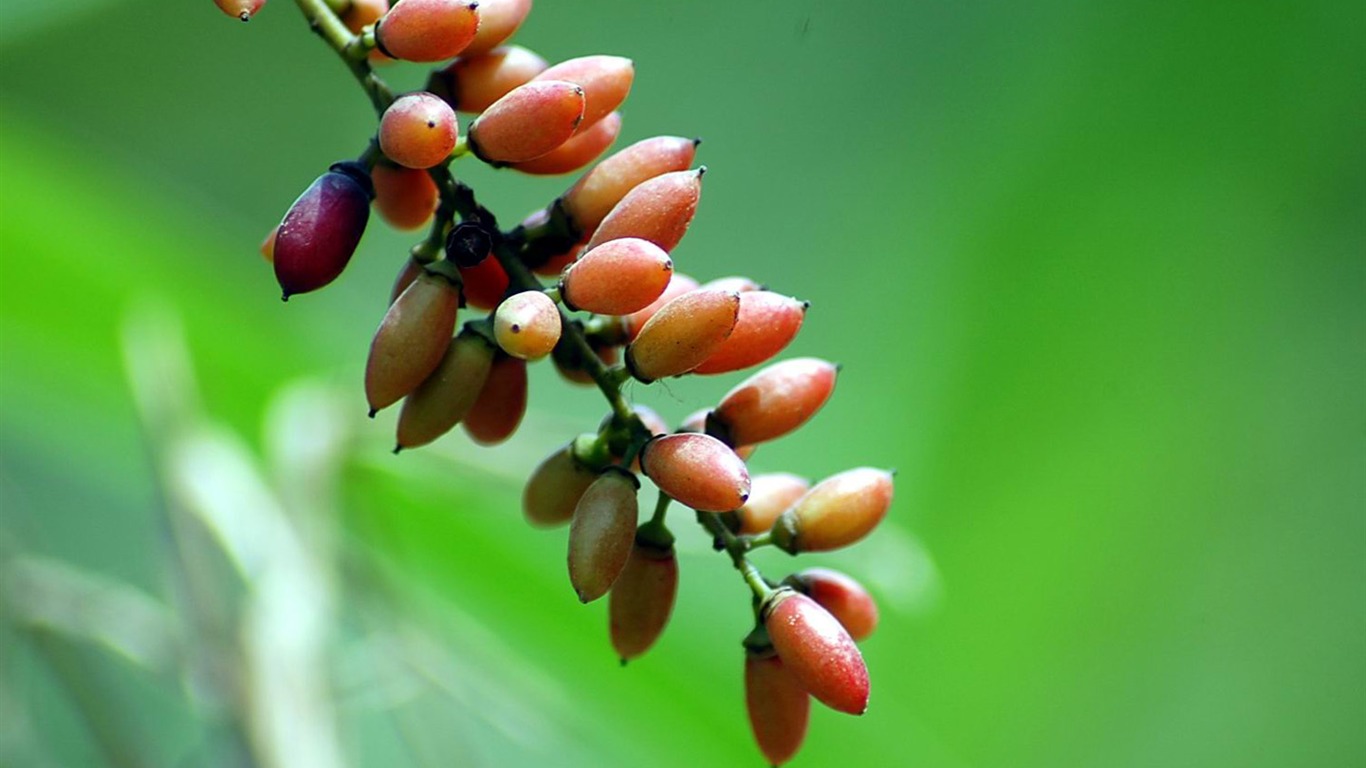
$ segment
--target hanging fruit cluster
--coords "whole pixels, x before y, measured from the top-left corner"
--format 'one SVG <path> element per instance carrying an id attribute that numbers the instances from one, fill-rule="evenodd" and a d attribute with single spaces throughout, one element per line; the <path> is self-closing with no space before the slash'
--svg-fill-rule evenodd
<path id="1" fill-rule="evenodd" d="M 679 571 L 665 515 L 672 501 L 690 508 L 742 575 L 751 592 L 756 625 L 743 641 L 745 694 L 749 718 L 760 749 L 773 765 L 789 761 L 805 737 L 810 698 L 842 712 L 861 715 L 868 705 L 869 677 L 857 645 L 877 624 L 877 608 L 868 593 L 847 575 L 816 567 L 770 582 L 747 557 L 756 547 L 775 546 L 793 554 L 835 550 L 863 539 L 886 515 L 892 499 L 892 474 L 872 468 L 849 469 L 815 484 L 787 472 L 750 476 L 746 462 L 757 445 L 788 435 L 814 416 L 833 394 L 839 368 L 821 359 L 800 358 L 769 364 L 673 430 L 648 407 L 628 405 L 620 388 L 690 374 L 719 375 L 768 363 L 789 344 L 803 324 L 808 304 L 735 276 L 703 284 L 675 270 L 670 254 L 684 236 L 698 206 L 705 168 L 692 168 L 698 142 L 668 135 L 641 140 L 598 162 L 548 206 L 506 230 L 448 170 L 462 156 L 529 174 L 563 174 L 588 166 L 615 142 L 622 126 L 618 110 L 633 84 L 633 63 L 617 56 L 586 56 L 551 65 L 532 51 L 505 43 L 531 10 L 529 0 L 296 0 L 310 25 L 340 55 L 380 115 L 376 133 L 357 160 L 336 163 L 301 194 L 263 245 L 285 299 L 322 288 L 341 275 L 362 237 L 372 207 L 396 229 L 429 229 L 403 262 L 370 349 L 363 385 L 371 414 L 400 402 L 395 452 L 423 446 L 459 425 L 479 444 L 499 443 L 517 430 L 527 403 L 527 363 L 549 357 L 567 381 L 598 386 L 612 410 L 599 426 L 553 452 L 531 474 L 523 494 L 523 513 L 533 526 L 569 525 L 567 562 L 570 584 L 583 603 L 609 596 L 610 640 L 623 662 L 643 654 L 661 634 L 671 614 Z M 445 63 L 431 72 L 425 91 L 395 95 L 371 67 L 391 59 Z M 638 524 L 640 474 L 660 491 L 653 516 Z M 215 0 L 227 14 L 247 20 L 264 0 Z M 457 324 L 466 306 L 485 313 Z M 457 112 L 476 115 L 463 128 Z"/>

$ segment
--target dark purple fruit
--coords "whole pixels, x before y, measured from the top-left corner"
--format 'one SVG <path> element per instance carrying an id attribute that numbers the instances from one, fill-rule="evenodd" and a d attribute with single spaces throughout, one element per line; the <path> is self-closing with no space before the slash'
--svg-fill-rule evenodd
<path id="1" fill-rule="evenodd" d="M 285 300 L 295 294 L 313 291 L 330 283 L 342 272 L 352 256 L 365 229 L 374 192 L 369 175 L 361 165 L 349 163 L 336 163 L 312 184 L 292 205 L 281 223 L 275 240 L 274 269 Z"/>

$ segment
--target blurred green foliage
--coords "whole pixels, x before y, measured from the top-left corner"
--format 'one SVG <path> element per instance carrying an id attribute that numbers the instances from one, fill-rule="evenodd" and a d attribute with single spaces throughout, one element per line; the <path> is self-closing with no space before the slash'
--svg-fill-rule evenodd
<path id="1" fill-rule="evenodd" d="M 873 679 L 872 709 L 858 720 L 818 710 L 798 766 L 1350 766 L 1366 761 L 1366 60 L 1361 3 L 775 3 L 596 1 L 540 4 L 518 39 L 553 60 L 596 51 L 633 56 L 639 77 L 625 114 L 624 142 L 660 133 L 700 135 L 709 172 L 700 216 L 675 258 L 681 270 L 703 278 L 743 272 L 814 303 L 793 353 L 826 356 L 846 365 L 835 400 L 803 432 L 758 452 L 753 466 L 821 476 L 860 463 L 898 468 L 898 496 L 886 529 L 851 551 L 820 559 L 866 579 L 884 605 L 884 625 L 864 646 Z M 267 408 L 285 384 L 306 377 L 361 412 L 360 370 L 391 279 L 412 239 L 374 223 L 346 276 L 325 292 L 283 305 L 255 247 L 297 193 L 332 161 L 358 153 L 374 124 L 366 101 L 286 0 L 275 0 L 249 26 L 229 22 L 206 0 L 133 4 L 73 0 L 20 5 L 0 39 L 0 530 L 4 616 L 31 615 L 41 594 L 18 589 L 9 563 L 60 562 L 176 604 L 156 441 L 141 428 L 122 362 L 128 320 L 152 305 L 184 325 L 204 412 L 268 457 Z M 333 654 L 343 749 L 353 765 L 758 765 L 741 708 L 740 649 L 748 608 L 742 584 L 685 518 L 674 515 L 683 546 L 681 603 L 660 646 L 622 670 L 607 645 L 605 605 L 578 606 L 564 576 L 563 533 L 529 530 L 518 515 L 519 480 L 540 456 L 601 417 L 600 398 L 534 373 L 531 418 L 513 444 L 487 453 L 454 436 L 441 449 L 389 458 L 392 418 L 351 423 L 335 518 L 343 596 Z M 203 765 L 235 748 L 188 707 L 194 685 L 160 678 L 86 644 L 0 621 L 0 764 L 85 765 L 102 759 L 75 701 L 92 692 L 148 765 Z M 526 179 L 461 163 L 456 170 L 509 222 L 559 193 L 565 180 Z M 738 376 L 632 391 L 673 419 L 716 399 Z M 399 87 L 417 87 L 421 68 L 390 71 Z M 781 576 L 786 557 L 765 552 L 760 565 Z M 62 668 L 84 670 L 78 692 L 62 682 Z"/>

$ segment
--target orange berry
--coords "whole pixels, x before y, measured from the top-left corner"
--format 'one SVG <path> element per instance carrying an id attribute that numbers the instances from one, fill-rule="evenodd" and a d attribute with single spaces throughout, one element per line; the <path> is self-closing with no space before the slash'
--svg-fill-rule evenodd
<path id="1" fill-rule="evenodd" d="M 478 0 L 479 23 L 476 35 L 462 53 L 467 56 L 482 54 L 490 51 L 512 36 L 529 14 L 532 8 L 532 0 Z"/>
<path id="2" fill-rule="evenodd" d="M 869 694 L 869 681 L 865 663 L 853 639 L 834 617 L 810 598 L 787 588 L 779 588 L 765 603 L 761 611 L 769 637 L 784 666 L 811 695 L 829 707 L 845 713 L 860 715 L 866 712 Z"/>
<path id="3" fill-rule="evenodd" d="M 667 624 L 675 602 L 678 582 L 678 564 L 672 544 L 660 547 L 637 536 L 625 565 L 611 588 L 609 599 L 609 631 L 612 644 L 623 663 L 640 656 L 656 642 Z"/>
<path id="4" fill-rule="evenodd" d="M 434 62 L 452 58 L 461 53 L 474 38 L 479 24 L 478 3 L 470 0 L 404 0 L 394 5 L 375 25 L 375 36 L 379 49 L 389 57 L 416 62 Z"/>
<path id="5" fill-rule="evenodd" d="M 467 413 L 461 423 L 462 428 L 473 441 L 481 445 L 493 445 L 507 440 L 517 429 L 526 411 L 528 385 L 525 361 L 514 357 L 498 355 L 494 360 L 487 379 L 475 403 Z"/>
<path id="6" fill-rule="evenodd" d="M 672 262 L 667 253 L 650 241 L 634 238 L 623 238 L 607 242 L 585 253 L 565 272 L 560 284 L 562 298 L 567 308 L 601 314 L 624 315 L 644 309 L 661 296 L 671 281 L 673 270 Z"/>
<path id="7" fill-rule="evenodd" d="M 873 632 L 878 622 L 878 609 L 870 594 L 854 579 L 838 571 L 818 567 L 807 569 L 786 578 L 783 583 L 807 595 L 833 615 L 848 632 L 854 641 L 861 641 Z"/>
<path id="8" fill-rule="evenodd" d="M 525 487 L 522 498 L 523 513 L 528 522 L 537 527 L 551 527 L 569 522 L 580 499 L 589 486 L 597 479 L 598 474 L 586 467 L 575 458 L 572 443 L 550 454 L 532 473 Z"/>
<path id="9" fill-rule="evenodd" d="M 743 369 L 765 362 L 775 356 L 791 342 L 803 323 L 808 303 L 768 291 L 753 290 L 740 293 L 740 307 L 734 332 L 693 372 L 699 374 L 719 374 Z"/>
<path id="10" fill-rule="evenodd" d="M 650 319 L 626 349 L 626 364 L 632 375 L 644 383 L 689 372 L 707 358 L 732 332 L 738 315 L 739 294 L 719 291 L 693 291 L 671 301 Z"/>
<path id="11" fill-rule="evenodd" d="M 587 246 L 590 250 L 600 243 L 623 237 L 637 237 L 649 240 L 666 251 L 671 251 L 681 240 L 693 219 L 700 196 L 703 169 L 666 173 L 643 182 L 630 191 L 612 210 L 597 228 Z"/>
<path id="12" fill-rule="evenodd" d="M 558 306 L 542 291 L 523 291 L 507 298 L 498 307 L 494 316 L 494 333 L 499 346 L 510 355 L 527 360 L 537 360 L 549 354 L 559 340 L 561 333 L 561 319 Z"/>
<path id="13" fill-rule="evenodd" d="M 725 444 L 707 435 L 694 433 L 684 433 L 657 437 L 646 443 L 641 453 L 641 469 L 665 494 L 698 511 L 720 512 L 738 509 L 745 503 L 750 491 L 750 479 L 744 462 Z"/>
<path id="14" fill-rule="evenodd" d="M 267 0 L 214 0 L 218 8 L 231 17 L 237 18 L 244 22 L 249 21 L 264 5 Z"/>
<path id="15" fill-rule="evenodd" d="M 586 490 L 577 504 L 571 520 L 567 560 L 571 584 L 580 600 L 585 603 L 598 599 L 612 587 L 628 560 L 633 542 L 638 514 L 637 491 L 640 482 L 631 473 L 618 467 L 608 467 Z"/>
<path id="16" fill-rule="evenodd" d="M 466 300 L 469 305 L 479 309 L 490 310 L 498 306 L 506 294 L 509 286 L 509 279 L 501 264 L 496 258 L 488 257 L 476 265 L 469 267 L 461 267 L 459 271 L 463 281 Z"/>
<path id="17" fill-rule="evenodd" d="M 744 680 L 746 707 L 751 728 L 759 748 L 771 765 L 778 766 L 789 761 L 800 749 L 807 731 L 809 718 L 810 696 L 805 689 L 787 669 L 778 654 L 770 648 L 762 652 L 746 650 Z"/>
<path id="18" fill-rule="evenodd" d="M 403 402 L 397 425 L 396 450 L 417 447 L 431 442 L 446 433 L 465 416 L 474 405 L 488 377 L 494 356 L 494 349 L 482 335 L 471 332 L 462 332 L 451 342 L 437 367 Z"/>
<path id="19" fill-rule="evenodd" d="M 430 221 L 438 203 L 438 189 L 426 170 L 407 168 L 379 162 L 371 171 L 376 194 L 374 204 L 383 219 L 392 226 L 402 230 L 414 230 L 420 228 Z"/>
<path id="20" fill-rule="evenodd" d="M 531 82 L 513 89 L 483 112 L 471 125 L 468 132 L 469 145 L 473 152 L 487 163 L 500 164 L 523 162 L 545 155 L 564 143 L 575 133 L 583 114 L 584 94 L 581 87 L 564 81 L 549 80 Z"/>
<path id="21" fill-rule="evenodd" d="M 485 54 L 473 55 L 467 53 L 443 68 L 432 72 L 427 83 L 427 90 L 441 97 L 458 111 L 473 113 L 482 112 L 515 88 L 528 82 L 548 66 L 545 60 L 530 50 L 519 46 L 508 46 L 495 49 Z"/>
<path id="22" fill-rule="evenodd" d="M 698 282 L 688 275 L 674 272 L 669 283 L 662 294 L 650 304 L 641 310 L 632 313 L 623 319 L 623 324 L 627 340 L 634 340 L 647 322 L 661 309 L 672 300 L 699 288 Z"/>
<path id="23" fill-rule="evenodd" d="M 768 531 L 779 516 L 811 488 L 810 481 L 797 475 L 783 472 L 754 475 L 751 479 L 751 492 L 749 498 L 741 508 L 725 516 L 737 533 L 751 535 Z"/>
<path id="24" fill-rule="evenodd" d="M 772 529 L 774 544 L 789 552 L 829 551 L 850 545 L 862 539 L 876 527 L 886 515 L 893 497 L 893 475 L 887 471 L 866 467 L 844 471 L 823 480 L 779 516 Z"/>
<path id="25" fill-rule="evenodd" d="M 292 295 L 316 290 L 332 282 L 345 268 L 354 252 L 365 229 L 374 192 L 369 174 L 356 163 L 337 163 L 315 181 L 294 202 L 277 228 L 272 255 L 274 273 L 286 300 Z"/>
<path id="26" fill-rule="evenodd" d="M 365 374 L 365 390 L 372 414 L 398 400 L 414 390 L 428 377 L 440 362 L 450 343 L 460 298 L 459 290 L 443 277 L 424 272 L 411 284 L 389 308 L 372 341 Z"/>
<path id="27" fill-rule="evenodd" d="M 548 277 L 558 277 L 566 267 L 575 262 L 582 251 L 582 243 L 578 243 L 561 253 L 550 257 L 544 263 L 533 268 L 535 274 Z"/>
<path id="28" fill-rule="evenodd" d="M 618 151 L 588 172 L 561 197 L 561 205 L 579 230 L 586 236 L 591 235 L 614 207 L 633 189 L 641 183 L 665 173 L 687 170 L 693 162 L 698 141 L 680 137 L 662 136 L 643 140 Z"/>
<path id="29" fill-rule="evenodd" d="M 776 439 L 800 427 L 820 409 L 832 394 L 838 369 L 834 364 L 814 358 L 796 358 L 771 365 L 759 371 L 730 391 L 713 411 L 707 432 L 720 436 L 732 445 L 748 445 Z"/>
<path id="30" fill-rule="evenodd" d="M 595 124 L 617 108 L 624 101 L 630 90 L 634 76 L 633 61 L 624 57 L 604 55 L 592 55 L 572 59 L 556 64 L 536 76 L 536 80 L 559 80 L 574 83 L 582 87 L 585 95 L 585 103 L 582 126 L 586 127 Z"/>
<path id="31" fill-rule="evenodd" d="M 621 128 L 621 117 L 619 113 L 612 113 L 587 128 L 582 129 L 566 142 L 545 155 L 530 161 L 511 164 L 515 170 L 532 175 L 557 175 L 575 171 L 596 159 L 616 140 Z"/>
<path id="32" fill-rule="evenodd" d="M 276 238 L 280 227 L 278 225 L 271 230 L 263 241 L 260 246 L 260 252 L 264 259 L 269 263 L 273 263 L 274 257 L 274 251 Z"/>
<path id="33" fill-rule="evenodd" d="M 348 30 L 354 34 L 361 34 L 366 27 L 374 24 L 388 12 L 390 8 L 389 0 L 350 0 L 346 9 L 341 15 L 341 20 Z M 368 58 L 372 64 L 386 63 L 393 62 L 391 58 L 377 48 L 369 51 Z"/>
<path id="34" fill-rule="evenodd" d="M 381 149 L 390 160 L 404 167 L 416 169 L 428 169 L 445 161 L 455 147 L 458 135 L 458 123 L 455 113 L 447 103 L 431 93 L 417 92 L 403 95 L 394 101 L 385 111 L 381 119 L 378 137 Z"/>

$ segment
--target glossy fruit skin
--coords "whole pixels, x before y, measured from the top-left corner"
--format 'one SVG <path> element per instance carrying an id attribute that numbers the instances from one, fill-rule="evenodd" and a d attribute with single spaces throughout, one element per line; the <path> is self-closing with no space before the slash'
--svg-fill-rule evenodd
<path id="1" fill-rule="evenodd" d="M 681 433 L 692 432 L 702 433 L 706 431 L 706 421 L 710 414 L 710 409 L 703 408 L 690 414 L 681 421 L 676 431 Z M 748 461 L 758 447 L 749 444 L 748 446 L 737 446 L 732 449 L 742 460 Z M 723 519 L 728 518 L 724 514 Z"/>
<path id="2" fill-rule="evenodd" d="M 620 132 L 622 123 L 620 114 L 614 112 L 586 128 L 581 126 L 578 132 L 566 142 L 545 155 L 532 160 L 510 165 L 514 170 L 532 175 L 557 175 L 571 172 L 579 169 L 596 159 L 614 143 Z"/>
<path id="3" fill-rule="evenodd" d="M 456 145 L 458 136 L 458 121 L 452 108 L 436 95 L 426 92 L 404 94 L 394 101 L 383 114 L 378 134 L 380 146 L 386 157 L 399 165 L 414 169 L 428 169 L 441 163 L 448 157 Z"/>
<path id="4" fill-rule="evenodd" d="M 570 525 L 567 561 L 571 584 L 581 602 L 587 603 L 602 597 L 612 586 L 625 566 L 633 544 L 638 514 L 637 490 L 640 485 L 633 474 L 616 467 L 609 467 L 587 489 L 576 506 Z"/>
<path id="5" fill-rule="evenodd" d="M 764 290 L 752 290 L 740 292 L 740 306 L 735 331 L 693 372 L 702 375 L 710 375 L 736 371 L 766 362 L 778 354 L 790 343 L 802 326 L 808 306 L 806 302 Z"/>
<path id="6" fill-rule="evenodd" d="M 461 427 L 475 443 L 486 446 L 494 445 L 505 441 L 514 434 L 526 412 L 528 387 L 526 361 L 514 357 L 498 355 L 493 362 L 487 379 L 476 401 L 461 422 Z"/>
<path id="7" fill-rule="evenodd" d="M 587 246 L 590 250 L 603 242 L 624 237 L 637 237 L 651 241 L 667 252 L 675 248 L 686 232 L 695 214 L 700 197 L 701 181 L 705 171 L 704 167 L 696 170 L 666 173 L 650 179 L 636 186 L 615 206 L 594 232 Z"/>
<path id="8" fill-rule="evenodd" d="M 368 173 L 356 163 L 338 163 L 311 184 L 291 206 L 277 229 L 273 253 L 274 272 L 285 299 L 292 295 L 316 290 L 333 281 L 345 268 L 364 233 L 374 192 Z"/>
<path id="9" fill-rule="evenodd" d="M 870 636 L 877 626 L 879 615 L 876 603 L 864 587 L 848 575 L 831 569 L 815 567 L 806 569 L 786 578 L 783 583 L 807 595 L 837 619 L 855 641 L 861 641 Z"/>
<path id="10" fill-rule="evenodd" d="M 574 455 L 572 443 L 552 453 L 531 473 L 522 495 L 522 507 L 525 519 L 532 525 L 538 527 L 550 527 L 562 525 L 569 522 L 580 499 L 589 486 L 597 479 L 599 474 L 584 466 Z"/>
<path id="11" fill-rule="evenodd" d="M 634 340 L 639 334 L 644 325 L 661 309 L 672 300 L 699 288 L 698 281 L 685 274 L 674 272 L 663 293 L 646 307 L 623 318 L 623 328 L 627 341 Z"/>
<path id="12" fill-rule="evenodd" d="M 665 173 L 683 171 L 691 167 L 699 140 L 669 136 L 662 136 L 643 140 L 620 150 L 600 163 L 587 173 L 562 196 L 560 204 L 580 232 L 586 237 L 590 236 L 615 206 L 633 189 L 641 183 Z"/>
<path id="13" fill-rule="evenodd" d="M 713 434 L 734 445 L 749 445 L 775 439 L 791 432 L 806 422 L 827 402 L 833 391 L 838 370 L 834 364 L 815 358 L 795 358 L 768 366 L 732 389 L 714 410 L 708 424 L 708 433 Z"/>
<path id="14" fill-rule="evenodd" d="M 397 4 L 376 23 L 375 36 L 380 50 L 391 57 L 414 62 L 435 62 L 453 58 L 462 52 L 475 38 L 479 21 L 476 2 L 465 0 L 404 0 Z"/>
<path id="15" fill-rule="evenodd" d="M 751 484 L 746 464 L 725 444 L 707 435 L 694 433 L 684 433 L 657 437 L 647 442 L 641 452 L 641 466 L 644 473 L 666 494 L 692 509 L 707 512 L 723 512 L 740 508 L 749 496 Z"/>
<path id="16" fill-rule="evenodd" d="M 855 543 L 870 533 L 885 517 L 893 497 L 893 473 L 874 468 L 862 467 L 845 471 L 822 480 L 779 517 L 772 529 L 774 544 L 791 553 L 835 550 Z"/>
<path id="17" fill-rule="evenodd" d="M 459 271 L 464 283 L 466 300 L 469 305 L 478 309 L 491 310 L 498 306 L 505 296 L 510 283 L 507 275 L 500 262 L 496 258 L 490 257 L 471 267 L 461 267 Z"/>
<path id="18" fill-rule="evenodd" d="M 239 19 L 244 22 L 249 21 L 264 5 L 267 0 L 214 0 L 217 7 L 229 16 Z"/>
<path id="19" fill-rule="evenodd" d="M 744 673 L 746 708 L 752 732 L 761 751 L 770 765 L 779 766 L 791 760 L 802 747 L 809 723 L 810 697 L 806 690 L 787 669 L 780 657 L 771 648 L 764 652 L 746 651 Z"/>
<path id="20" fill-rule="evenodd" d="M 811 488 L 811 482 L 803 477 L 787 472 L 757 474 L 751 477 L 751 490 L 749 498 L 741 508 L 723 517 L 735 532 L 744 535 L 753 535 L 768 531 L 779 516 L 806 493 Z"/>
<path id="21" fill-rule="evenodd" d="M 533 4 L 532 0 L 480 0 L 478 8 L 479 18 L 478 30 L 474 38 L 463 51 L 461 55 L 474 56 L 489 52 L 512 36 L 529 15 Z"/>
<path id="22" fill-rule="evenodd" d="M 404 291 L 386 313 L 372 341 L 365 374 L 365 391 L 372 413 L 392 404 L 416 389 L 440 363 L 451 341 L 460 299 L 460 290 L 443 277 L 423 271 Z"/>
<path id="23" fill-rule="evenodd" d="M 426 90 L 439 96 L 458 111 L 470 113 L 482 112 L 515 88 L 525 84 L 548 67 L 548 63 L 536 53 L 520 46 L 504 46 L 481 55 L 465 54 L 442 69 L 433 71 L 428 80 Z"/>
<path id="24" fill-rule="evenodd" d="M 869 697 L 869 679 L 865 663 L 854 641 L 838 620 L 809 597 L 787 588 L 779 588 L 762 607 L 765 628 L 775 649 L 789 672 L 814 698 L 833 709 L 850 714 L 861 715 L 866 711 Z"/>
<path id="25" fill-rule="evenodd" d="M 738 315 L 739 294 L 721 291 L 692 291 L 671 301 L 663 307 L 645 324 L 626 350 L 626 366 L 636 379 L 646 383 L 662 378 L 684 374 L 701 364 L 732 332 Z"/>
<path id="26" fill-rule="evenodd" d="M 494 357 L 494 347 L 480 334 L 463 331 L 451 342 L 436 369 L 412 392 L 404 399 L 397 424 L 396 449 L 406 449 L 428 444 L 451 430 L 474 406 L 488 378 Z"/>
<path id="27" fill-rule="evenodd" d="M 527 360 L 537 360 L 549 354 L 561 337 L 561 319 L 558 307 L 543 291 L 524 291 L 510 296 L 499 305 L 494 315 L 494 333 L 499 346 L 510 355 Z"/>
<path id="28" fill-rule="evenodd" d="M 535 80 L 560 80 L 574 83 L 582 87 L 585 95 L 585 103 L 582 126 L 586 127 L 595 124 L 620 106 L 629 93 L 634 77 L 634 66 L 631 60 L 623 57 L 604 55 L 592 55 L 567 60 L 554 65 L 536 76 Z"/>
<path id="29" fill-rule="evenodd" d="M 405 230 L 415 230 L 421 228 L 431 220 L 438 203 L 438 190 L 427 171 L 380 163 L 373 167 L 371 174 L 375 190 L 374 206 L 384 220 L 396 229 Z"/>
<path id="30" fill-rule="evenodd" d="M 583 114 L 584 96 L 582 88 L 574 84 L 556 80 L 540 81 L 534 80 L 511 91 L 485 110 L 470 126 L 468 136 L 470 148 L 480 159 L 493 164 L 505 164 L 529 161 L 546 154 L 563 144 L 572 137 L 579 125 Z"/>
<path id="31" fill-rule="evenodd" d="M 561 296 L 567 308 L 609 315 L 625 315 L 644 309 L 661 296 L 672 280 L 673 264 L 667 253 L 651 242 L 636 238 L 622 238 L 606 242 L 585 253 L 565 271 L 560 283 Z"/>
<path id="32" fill-rule="evenodd" d="M 678 583 L 678 564 L 672 544 L 661 547 L 642 540 L 637 536 L 626 563 L 611 589 L 609 597 L 609 632 L 612 645 L 623 663 L 643 655 L 660 637 L 667 624 L 675 602 Z"/>

